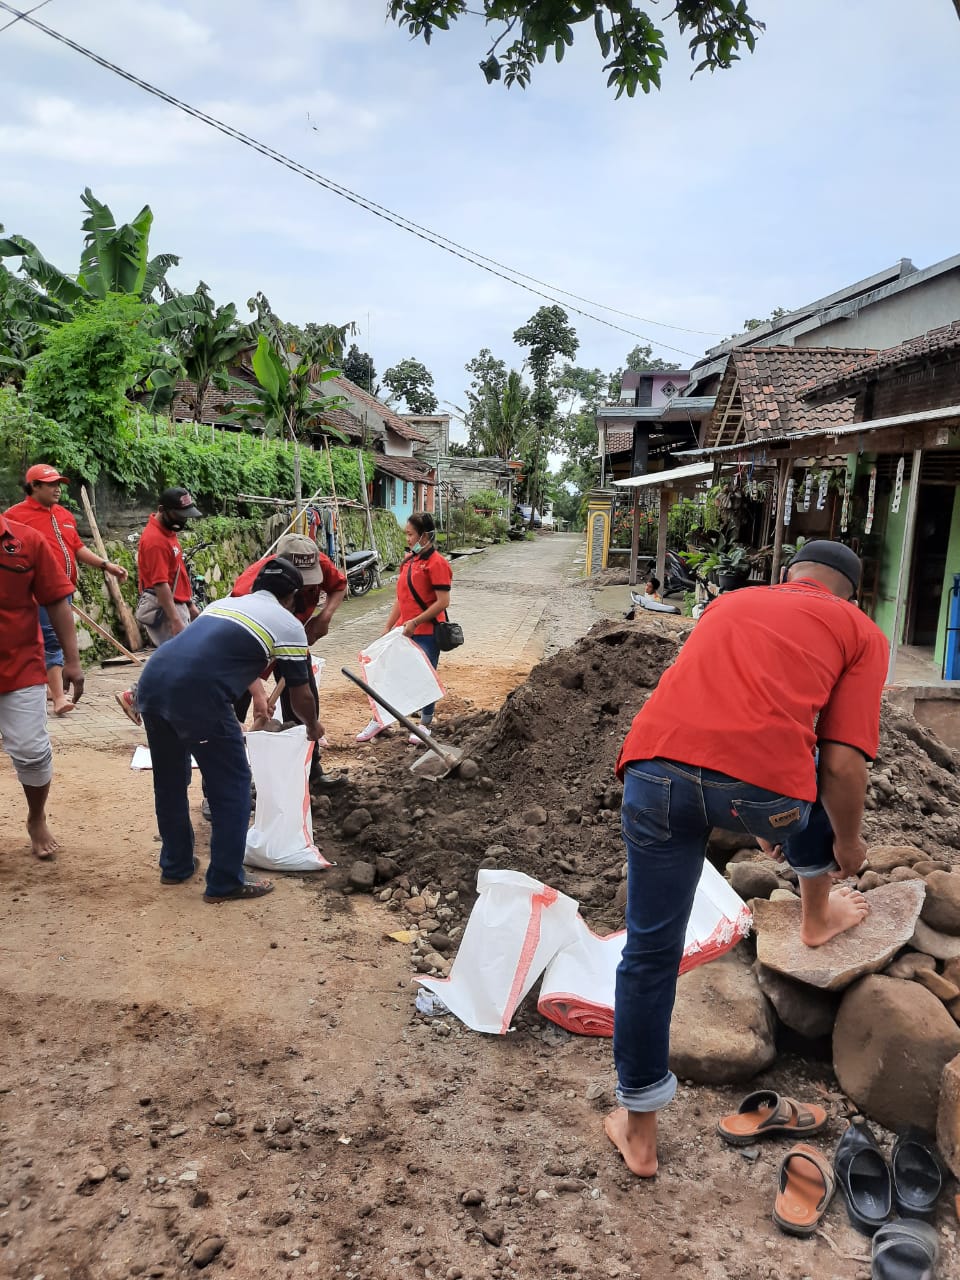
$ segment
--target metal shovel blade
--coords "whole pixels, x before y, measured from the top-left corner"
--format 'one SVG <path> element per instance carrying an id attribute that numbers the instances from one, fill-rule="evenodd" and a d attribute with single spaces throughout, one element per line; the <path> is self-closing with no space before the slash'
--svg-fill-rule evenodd
<path id="1" fill-rule="evenodd" d="M 432 748 L 418 757 L 410 767 L 411 772 L 421 777 L 438 779 L 444 777 L 457 768 L 463 758 L 462 750 L 444 745 L 441 749 Z"/>

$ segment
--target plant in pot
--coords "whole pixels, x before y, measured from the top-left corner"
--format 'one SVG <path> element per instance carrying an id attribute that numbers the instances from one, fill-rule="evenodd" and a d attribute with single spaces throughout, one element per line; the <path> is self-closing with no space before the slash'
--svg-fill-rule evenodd
<path id="1" fill-rule="evenodd" d="M 740 543 L 733 543 L 724 549 L 718 557 L 716 567 L 716 581 L 720 591 L 736 590 L 746 585 L 749 575 L 751 563 L 747 548 Z"/>

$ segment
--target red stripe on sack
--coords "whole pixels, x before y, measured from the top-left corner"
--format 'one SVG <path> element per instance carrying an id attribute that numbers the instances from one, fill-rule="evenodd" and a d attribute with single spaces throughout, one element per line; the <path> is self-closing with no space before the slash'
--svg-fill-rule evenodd
<path id="1" fill-rule="evenodd" d="M 542 892 L 532 895 L 530 903 L 530 915 L 519 957 L 517 967 L 505 1007 L 504 1016 L 500 1029 L 500 1034 L 506 1034 L 539 944 L 540 938 L 542 910 L 556 903 L 559 895 L 557 890 L 545 885 Z"/>

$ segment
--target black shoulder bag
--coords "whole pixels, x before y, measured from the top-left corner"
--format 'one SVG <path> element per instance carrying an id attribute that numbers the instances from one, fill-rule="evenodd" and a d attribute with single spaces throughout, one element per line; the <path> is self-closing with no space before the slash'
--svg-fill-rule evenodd
<path id="1" fill-rule="evenodd" d="M 445 652 L 455 649 L 464 643 L 464 634 L 460 624 L 450 621 L 448 616 L 445 622 L 434 621 L 434 636 L 440 651 Z M 425 610 L 429 607 L 418 594 L 413 584 L 412 575 L 412 567 L 413 559 L 408 562 L 408 587 L 415 601 L 421 609 Z"/>

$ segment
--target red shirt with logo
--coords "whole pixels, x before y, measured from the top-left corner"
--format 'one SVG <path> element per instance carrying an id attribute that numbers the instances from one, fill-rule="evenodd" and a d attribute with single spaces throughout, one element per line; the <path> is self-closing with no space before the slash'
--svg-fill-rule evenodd
<path id="1" fill-rule="evenodd" d="M 407 555 L 401 564 L 397 584 L 397 598 L 400 610 L 400 623 L 403 624 L 419 615 L 436 602 L 438 589 L 449 591 L 452 586 L 452 566 L 432 547 L 426 552 Z M 433 634 L 434 622 L 430 621 L 417 627 L 414 634 L 419 635 Z M 413 587 L 422 602 L 418 602 L 411 589 L 411 575 Z M 446 621 L 445 612 L 441 612 L 436 621 Z"/>
<path id="2" fill-rule="evenodd" d="M 296 617 L 304 624 L 312 617 L 319 603 L 320 593 L 330 595 L 343 590 L 347 585 L 347 578 L 325 554 L 318 552 L 319 566 L 323 575 L 323 583 L 306 585 L 296 595 L 294 611 Z M 252 591 L 253 583 L 263 566 L 275 559 L 275 554 L 262 558 L 244 570 L 236 580 L 230 594 L 235 597 L 245 596 Z"/>
<path id="3" fill-rule="evenodd" d="M 772 587 L 747 588 L 718 597 L 709 607 L 635 719 L 616 762 L 619 777 L 631 761 L 660 758 L 714 770 L 785 796 L 812 801 L 817 793 L 814 752 L 818 742 L 830 741 L 853 747 L 872 760 L 878 751 L 880 702 L 890 650 L 884 634 L 855 605 L 836 596 L 816 581 L 802 579 Z"/>
<path id="4" fill-rule="evenodd" d="M 45 506 L 29 495 L 24 501 L 9 508 L 5 514 L 8 519 L 31 528 L 42 534 L 53 550 L 56 558 L 63 566 L 65 572 L 75 587 L 77 582 L 78 567 L 76 553 L 84 544 L 78 532 L 75 516 L 59 503 L 49 507 Z"/>
<path id="5" fill-rule="evenodd" d="M 172 588 L 174 602 L 189 603 L 193 595 L 192 586 L 176 531 L 166 528 L 155 512 L 150 516 L 139 542 L 137 560 L 139 590 L 143 592 L 165 583 Z"/>
<path id="6" fill-rule="evenodd" d="M 0 515 L 0 694 L 46 683 L 46 670 L 37 606 L 52 604 L 72 595 L 73 585 L 42 535 L 30 527 L 10 521 Z"/>

